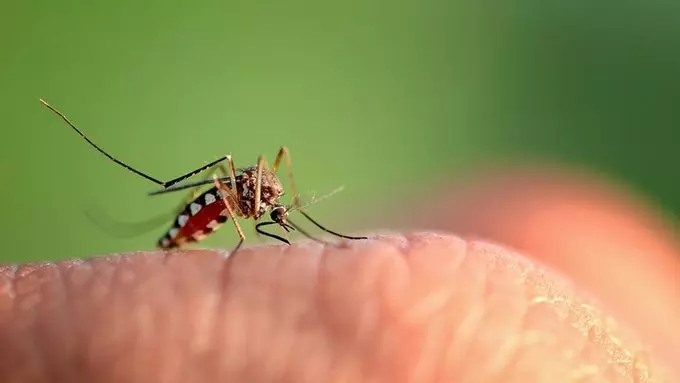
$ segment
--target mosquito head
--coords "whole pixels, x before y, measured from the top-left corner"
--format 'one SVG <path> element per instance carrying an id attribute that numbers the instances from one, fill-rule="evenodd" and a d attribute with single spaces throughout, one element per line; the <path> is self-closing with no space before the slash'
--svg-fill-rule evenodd
<path id="1" fill-rule="evenodd" d="M 278 204 L 273 206 L 271 210 L 270 215 L 271 220 L 277 223 L 282 226 L 287 227 L 288 209 L 284 205 Z"/>

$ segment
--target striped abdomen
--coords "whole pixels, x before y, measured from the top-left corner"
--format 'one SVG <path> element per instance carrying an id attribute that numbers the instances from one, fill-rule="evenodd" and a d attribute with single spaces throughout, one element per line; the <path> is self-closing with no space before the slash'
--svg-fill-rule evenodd
<path id="1" fill-rule="evenodd" d="M 188 242 L 196 242 L 201 240 L 216 230 L 228 220 L 229 214 L 223 201 L 216 188 L 211 188 L 199 196 L 186 206 L 184 210 L 177 216 L 172 226 L 164 236 L 159 239 L 158 243 L 158 247 L 168 249 L 178 247 Z"/>

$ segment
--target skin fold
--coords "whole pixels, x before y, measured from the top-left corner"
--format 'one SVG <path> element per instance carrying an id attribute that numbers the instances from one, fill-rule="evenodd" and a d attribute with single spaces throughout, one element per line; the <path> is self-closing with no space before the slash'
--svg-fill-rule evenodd
<path id="1" fill-rule="evenodd" d="M 505 188 L 508 196 L 495 216 L 480 205 L 475 208 L 474 199 L 446 191 L 450 202 L 440 204 L 442 215 L 412 216 L 413 222 L 423 219 L 441 234 L 431 231 L 373 235 L 368 241 L 353 241 L 337 248 L 306 241 L 287 246 L 260 246 L 244 248 L 232 259 L 220 251 L 143 252 L 50 263 L 0 265 L 0 382 L 625 382 L 672 382 L 676 376 L 673 347 L 677 345 L 672 323 L 654 318 L 657 314 L 674 315 L 676 304 L 666 301 L 673 299 L 674 247 L 663 232 L 628 211 L 627 204 L 602 193 L 599 201 L 588 187 L 581 194 L 553 195 L 545 187 L 532 199 L 530 190 L 547 183 L 541 178 L 508 177 L 488 188 L 486 179 L 473 194 Z M 535 235 L 539 220 L 524 219 L 536 211 L 552 211 L 560 217 L 572 210 L 549 209 L 545 206 L 573 206 L 576 200 L 598 213 L 583 220 L 545 219 L 542 230 L 549 239 Z M 578 230 L 577 220 L 593 223 L 606 217 L 610 230 Z M 617 258 L 621 268 L 599 273 L 600 285 L 588 270 L 612 266 Z M 574 258 L 580 252 L 593 261 L 581 273 Z M 537 210 L 528 202 L 540 196 L 547 196 Z M 662 270 L 642 262 L 665 262 Z M 465 238 L 443 233 L 454 230 L 466 234 Z M 628 284 L 619 282 L 620 271 L 628 279 Z M 457 203 L 468 198 L 465 211 Z M 631 314 L 650 309 L 649 316 Z M 605 233 L 595 243 L 593 233 Z M 581 185 L 567 180 L 565 185 Z"/>
<path id="2" fill-rule="evenodd" d="M 441 188 L 431 199 L 443 201 L 436 210 L 426 205 L 407 218 L 411 226 L 450 231 L 468 237 L 491 239 L 518 250 L 535 261 L 547 265 L 569 278 L 580 288 L 587 291 L 618 318 L 635 329 L 667 364 L 680 369 L 680 259 L 674 226 L 661 210 L 625 188 L 599 176 L 568 172 L 553 168 L 522 167 L 503 171 L 480 172 L 460 185 Z"/>

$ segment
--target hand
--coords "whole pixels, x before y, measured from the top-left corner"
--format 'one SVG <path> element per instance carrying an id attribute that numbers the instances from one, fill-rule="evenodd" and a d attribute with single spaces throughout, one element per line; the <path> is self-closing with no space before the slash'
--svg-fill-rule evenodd
<path id="1" fill-rule="evenodd" d="M 306 382 L 362 381 L 391 382 L 485 382 L 660 381 L 678 361 L 678 303 L 671 286 L 679 276 L 675 250 L 660 229 L 648 230 L 649 218 L 630 219 L 630 205 L 578 182 L 560 180 L 559 188 L 540 175 L 497 179 L 472 188 L 474 197 L 446 193 L 437 209 L 412 219 L 433 228 L 478 234 L 523 250 L 527 257 L 497 245 L 431 233 L 374 236 L 371 240 L 348 243 L 348 248 L 333 248 L 307 242 L 286 246 L 244 248 L 232 260 L 217 251 L 149 252 L 48 264 L 0 266 L 0 382 L 256 382 L 275 381 Z"/>

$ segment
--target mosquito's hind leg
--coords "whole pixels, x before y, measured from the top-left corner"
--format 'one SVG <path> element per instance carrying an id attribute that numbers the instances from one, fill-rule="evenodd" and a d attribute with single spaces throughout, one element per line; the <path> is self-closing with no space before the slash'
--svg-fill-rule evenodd
<path id="1" fill-rule="evenodd" d="M 260 155 L 258 158 L 256 170 L 255 196 L 253 212 L 259 212 L 261 200 L 262 176 L 263 169 L 268 167 L 266 160 L 264 156 Z"/>
<path id="2" fill-rule="evenodd" d="M 182 200 L 177 208 L 174 210 L 175 214 L 178 214 L 185 209 L 186 205 L 190 203 L 196 199 L 199 195 L 199 191 L 203 185 L 198 185 L 191 188 L 186 198 Z M 228 176 L 228 172 L 223 164 L 217 164 L 213 166 L 218 168 L 216 171 L 210 172 L 201 177 L 201 180 L 206 180 L 211 177 L 213 177 L 215 173 L 219 173 L 223 176 Z M 230 156 L 227 156 L 228 160 L 230 160 Z"/>
<path id="3" fill-rule="evenodd" d="M 224 156 L 206 165 L 200 167 L 185 174 L 168 181 L 162 181 L 123 162 L 114 157 L 91 140 L 79 129 L 61 112 L 49 104 L 45 100 L 40 99 L 41 103 L 57 115 L 90 145 L 99 152 L 115 163 L 133 173 L 159 185 L 163 188 L 168 188 L 175 184 L 200 173 L 226 160 L 228 156 Z"/>
<path id="4" fill-rule="evenodd" d="M 299 208 L 299 197 L 296 190 L 292 169 L 292 165 L 291 158 L 288 148 L 286 146 L 282 146 L 279 151 L 276 157 L 272 167 L 272 172 L 276 173 L 280 165 L 282 160 L 285 160 L 287 169 L 287 174 L 289 179 L 292 196 L 291 208 Z"/>

